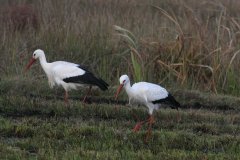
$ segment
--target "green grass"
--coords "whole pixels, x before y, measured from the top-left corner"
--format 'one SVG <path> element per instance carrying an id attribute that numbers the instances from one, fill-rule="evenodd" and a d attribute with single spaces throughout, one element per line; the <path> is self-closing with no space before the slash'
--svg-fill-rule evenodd
<path id="1" fill-rule="evenodd" d="M 149 115 L 144 107 L 132 108 L 109 100 L 114 99 L 117 89 L 111 89 L 99 95 L 99 89 L 91 91 L 88 99 L 100 100 L 96 103 L 81 105 L 81 102 L 87 89 L 77 91 L 69 92 L 69 99 L 67 107 L 64 104 L 64 90 L 59 87 L 50 89 L 45 81 L 41 88 L 35 88 L 35 84 L 27 85 L 21 81 L 2 81 L 0 88 L 1 99 L 0 100 L 0 155 L 1 159 L 147 159 L 181 159 L 224 159 L 228 158 L 237 159 L 240 157 L 240 133 L 239 99 L 235 97 L 220 95 L 207 95 L 201 92 L 182 90 L 183 95 L 178 93 L 181 91 L 168 88 L 171 92 L 182 105 L 179 111 L 168 108 L 160 108 L 158 112 L 154 112 L 155 118 L 148 143 L 146 140 L 149 124 L 142 125 L 139 131 L 134 134 L 133 131 L 136 124 L 147 119 Z M 233 108 L 232 109 L 221 110 L 217 107 L 222 104 Z M 127 102 L 126 92 L 120 95 L 119 100 Z M 199 109 L 194 109 L 195 102 L 199 102 L 203 107 Z M 22 93 L 16 93 L 21 89 Z M 112 95 L 105 99 L 108 94 Z M 39 82 L 39 79 L 33 82 Z M 218 103 L 215 99 L 219 99 Z"/>

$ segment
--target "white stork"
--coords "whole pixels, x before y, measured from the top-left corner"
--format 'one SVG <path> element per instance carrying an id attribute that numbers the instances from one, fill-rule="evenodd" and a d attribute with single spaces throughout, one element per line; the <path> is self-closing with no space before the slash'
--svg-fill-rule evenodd
<path id="1" fill-rule="evenodd" d="M 131 87 L 130 84 L 130 80 L 128 76 L 123 74 L 120 78 L 120 86 L 117 93 L 115 100 L 116 100 L 122 88 L 124 87 L 129 97 L 129 104 L 132 106 L 137 106 L 142 105 L 147 108 L 150 116 L 150 118 L 136 125 L 134 132 L 136 132 L 140 127 L 143 123 L 150 121 L 150 125 L 148 133 L 147 140 L 148 141 L 152 124 L 154 119 L 152 114 L 153 114 L 154 109 L 157 110 L 161 105 L 161 103 L 170 104 L 172 109 L 177 109 L 180 105 L 174 98 L 173 96 L 166 91 L 166 89 L 158 85 L 146 82 L 142 82 L 136 83 Z"/>
<path id="2" fill-rule="evenodd" d="M 62 85 L 65 90 L 66 90 L 65 105 L 66 105 L 68 98 L 68 92 L 72 89 L 76 89 L 84 87 L 89 87 L 89 89 L 85 97 L 82 102 L 83 105 L 85 100 L 86 99 L 88 94 L 93 86 L 97 86 L 103 91 L 107 90 L 109 85 L 104 81 L 82 66 L 76 64 L 63 61 L 58 61 L 51 63 L 46 62 L 46 58 L 43 50 L 38 49 L 33 53 L 33 57 L 29 64 L 25 70 L 25 72 L 27 71 L 34 61 L 39 57 L 40 63 L 48 78 L 49 84 L 52 89 L 56 82 L 58 85 Z"/>

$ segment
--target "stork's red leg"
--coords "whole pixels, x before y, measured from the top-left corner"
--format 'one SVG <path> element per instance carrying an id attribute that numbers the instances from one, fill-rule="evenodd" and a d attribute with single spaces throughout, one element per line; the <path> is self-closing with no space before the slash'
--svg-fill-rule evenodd
<path id="1" fill-rule="evenodd" d="M 67 104 L 68 96 L 68 90 L 66 90 L 66 94 L 65 101 L 65 106 Z"/>
<path id="2" fill-rule="evenodd" d="M 146 122 L 150 121 L 150 118 L 136 125 L 134 132 L 134 133 L 139 130 L 140 126 L 141 125 L 145 123 Z M 150 115 L 150 117 L 151 117 L 151 116 Z"/>
<path id="3" fill-rule="evenodd" d="M 150 118 L 150 120 L 149 133 L 148 131 L 147 141 L 148 141 L 150 133 L 151 127 L 152 127 L 153 119 L 152 115 L 151 114 L 149 120 Z"/>
<path id="4" fill-rule="evenodd" d="M 141 125 L 146 122 L 150 121 L 149 131 L 148 132 L 147 141 L 148 141 L 150 133 L 150 132 L 152 125 L 153 121 L 153 117 L 154 116 L 150 115 L 150 118 L 136 125 L 134 132 L 135 133 L 138 129 L 139 131 L 140 125 Z"/>
<path id="5" fill-rule="evenodd" d="M 82 102 L 82 106 L 84 103 L 85 99 L 86 99 L 88 94 L 90 91 L 92 87 L 93 86 L 90 86 L 88 91 L 85 97 Z"/>

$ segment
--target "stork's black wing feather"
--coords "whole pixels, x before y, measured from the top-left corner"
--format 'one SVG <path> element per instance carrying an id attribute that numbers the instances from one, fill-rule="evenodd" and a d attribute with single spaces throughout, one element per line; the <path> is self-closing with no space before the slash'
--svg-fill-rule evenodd
<path id="1" fill-rule="evenodd" d="M 84 67 L 79 65 L 80 66 L 76 66 L 79 68 L 85 71 L 86 72 L 82 75 L 75 76 L 73 77 L 64 78 L 63 81 L 67 83 L 76 83 L 85 84 L 93 86 L 97 86 L 102 90 L 104 91 L 107 90 L 109 85 L 103 80 L 95 75 L 90 71 Z"/>
<path id="2" fill-rule="evenodd" d="M 178 107 L 180 107 L 180 106 L 179 102 L 176 101 L 174 97 L 170 94 L 168 92 L 168 96 L 166 98 L 153 101 L 152 102 L 153 104 L 162 103 L 170 105 L 174 105 L 176 107 L 170 107 L 173 109 L 178 109 Z"/>

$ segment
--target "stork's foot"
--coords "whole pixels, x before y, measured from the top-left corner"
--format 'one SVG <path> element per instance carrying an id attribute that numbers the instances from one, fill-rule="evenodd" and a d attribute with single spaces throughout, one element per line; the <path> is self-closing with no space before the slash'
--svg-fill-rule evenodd
<path id="1" fill-rule="evenodd" d="M 139 130 L 140 126 L 140 124 L 137 124 L 134 130 L 134 133 Z"/>
<path id="2" fill-rule="evenodd" d="M 140 125 L 141 125 L 145 123 L 146 122 L 150 121 L 151 116 L 150 118 L 136 125 L 134 132 L 135 133 L 138 129 L 139 131 Z"/>
<path id="3" fill-rule="evenodd" d="M 151 115 L 150 114 L 150 118 L 136 125 L 135 130 L 134 128 L 134 133 L 139 130 L 140 126 L 141 125 L 146 122 L 150 121 L 149 132 L 148 133 L 147 140 L 148 142 L 151 128 L 153 121 L 153 116 Z"/>

